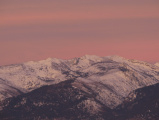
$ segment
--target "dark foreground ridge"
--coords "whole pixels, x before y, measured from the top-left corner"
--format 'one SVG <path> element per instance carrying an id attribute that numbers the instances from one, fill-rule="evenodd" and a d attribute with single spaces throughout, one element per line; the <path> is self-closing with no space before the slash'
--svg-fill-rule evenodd
<path id="1" fill-rule="evenodd" d="M 71 85 L 74 80 L 67 80 L 69 81 L 62 82 L 56 85 L 45 86 L 36 90 L 35 90 L 30 93 L 21 95 L 17 97 L 8 99 L 1 103 L 1 105 L 5 106 L 3 110 L 1 111 L 0 112 L 0 119 L 7 119 L 12 120 L 23 119 L 45 119 L 43 120 L 52 119 L 66 120 L 89 119 L 98 119 L 103 116 L 102 115 L 102 111 L 109 114 L 111 113 L 109 108 L 104 108 L 106 107 L 101 108 L 101 113 L 91 113 L 93 112 L 88 110 L 93 108 L 95 103 L 96 104 L 101 104 L 97 102 L 99 101 L 94 100 L 93 97 L 84 92 L 80 90 L 75 88 Z M 91 103 L 89 103 L 84 101 L 88 101 Z M 90 105 L 86 105 L 86 103 L 88 104 Z M 91 104 L 92 101 L 93 104 Z M 89 106 L 90 108 L 87 107 Z"/>
<path id="2" fill-rule="evenodd" d="M 138 89 L 131 93 L 129 95 L 121 105 L 119 105 L 116 109 L 116 113 L 120 116 L 116 117 L 121 120 L 129 119 L 130 120 L 159 120 L 159 83 L 154 85 L 153 85 Z"/>
<path id="3" fill-rule="evenodd" d="M 53 85 L 45 86 L 26 94 L 20 95 L 16 97 L 10 98 L 0 102 L 0 106 L 3 106 L 3 108 L 0 112 L 0 119 L 3 120 L 39 120 L 95 120 L 159 120 L 159 84 L 157 84 L 150 86 L 138 89 L 129 94 L 129 96 L 125 99 L 123 103 L 114 109 L 109 108 L 96 99 L 95 95 L 90 91 L 89 94 L 81 89 L 77 88 L 73 85 L 74 81 L 73 79 L 69 80 Z"/>

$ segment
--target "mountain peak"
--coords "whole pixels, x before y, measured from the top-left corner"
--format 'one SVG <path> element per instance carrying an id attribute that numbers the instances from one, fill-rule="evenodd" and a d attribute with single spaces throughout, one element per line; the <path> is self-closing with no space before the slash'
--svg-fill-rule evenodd
<path id="1" fill-rule="evenodd" d="M 122 62 L 127 60 L 129 60 L 125 58 L 117 55 L 111 55 L 113 56 L 108 56 L 108 58 L 112 59 L 114 61 L 118 62 Z"/>
<path id="2" fill-rule="evenodd" d="M 94 55 L 87 55 L 87 54 L 79 58 L 82 59 L 89 59 L 93 60 L 96 59 L 100 59 L 101 57 Z"/>

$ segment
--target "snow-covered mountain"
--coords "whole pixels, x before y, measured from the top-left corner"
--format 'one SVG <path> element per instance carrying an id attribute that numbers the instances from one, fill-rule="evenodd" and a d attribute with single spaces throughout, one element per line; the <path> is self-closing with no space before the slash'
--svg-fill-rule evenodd
<path id="1" fill-rule="evenodd" d="M 69 60 L 54 59 L 50 58 L 49 59 L 36 62 L 32 61 L 26 63 L 13 65 L 3 66 L 0 67 L 0 100 L 4 100 L 6 98 L 19 95 L 20 94 L 29 92 L 42 86 L 47 85 L 56 84 L 68 80 L 72 79 L 76 80 L 72 83 L 72 86 L 81 90 L 88 94 L 95 95 L 95 98 L 103 104 L 110 108 L 113 108 L 122 103 L 125 97 L 132 91 L 139 88 L 157 83 L 159 83 L 159 67 L 155 65 L 141 61 L 133 60 L 126 59 L 118 56 L 114 56 L 100 57 L 92 55 L 86 55 L 80 58 L 76 58 Z"/>
<path id="2" fill-rule="evenodd" d="M 154 64 L 159 67 L 159 62 L 158 62 L 156 63 Z"/>
<path id="3" fill-rule="evenodd" d="M 159 120 L 159 83 L 153 85 L 140 88 L 131 92 L 124 100 L 120 105 L 115 108 L 111 109 L 105 105 L 95 97 L 98 96 L 92 91 L 90 89 L 90 93 L 85 92 L 82 90 L 73 86 L 74 81 L 75 82 L 74 78 L 57 84 L 46 86 L 39 88 L 28 93 L 23 94 L 16 97 L 9 98 L 4 100 L 5 101 L 0 101 L 0 105 L 2 108 L 0 111 L 0 120 L 15 120 L 19 119 L 26 120 Z"/>

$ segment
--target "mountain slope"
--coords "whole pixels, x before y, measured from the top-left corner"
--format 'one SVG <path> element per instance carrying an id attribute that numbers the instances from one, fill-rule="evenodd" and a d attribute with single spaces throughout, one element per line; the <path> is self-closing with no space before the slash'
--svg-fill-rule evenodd
<path id="1" fill-rule="evenodd" d="M 11 96 L 15 96 L 22 93 L 26 93 L 45 85 L 57 84 L 63 81 L 66 81 L 70 79 L 74 79 L 76 80 L 72 83 L 76 88 L 81 90 L 88 94 L 95 95 L 96 100 L 100 101 L 104 105 L 110 108 L 114 108 L 123 102 L 124 98 L 128 96 L 129 93 L 136 89 L 151 85 L 159 82 L 159 69 L 157 66 L 144 62 L 133 60 L 129 60 L 118 56 L 114 56 L 102 57 L 86 55 L 80 58 L 76 58 L 69 60 L 49 59 L 37 62 L 29 62 L 22 64 L 7 66 L 2 66 L 0 69 L 0 78 L 4 81 L 8 83 L 14 88 L 20 92 L 16 91 L 12 93 L 9 91 L 7 86 L 4 86 L 4 82 L 1 85 L 5 87 L 0 87 L 1 99 L 4 99 Z M 6 91 L 7 91 L 8 96 L 5 95 Z"/>
<path id="2" fill-rule="evenodd" d="M 15 97 L 7 99 L 0 103 L 1 106 L 3 106 L 3 110 L 0 111 L 0 119 L 10 119 L 8 120 L 21 119 L 25 120 L 32 119 L 42 119 L 49 120 L 53 119 L 58 120 L 82 120 L 80 119 L 89 120 L 145 120 L 159 120 L 159 83 L 154 85 L 138 89 L 130 93 L 124 100 L 120 105 L 113 109 L 111 109 L 106 106 L 100 101 L 96 99 L 96 94 L 90 90 L 90 93 L 86 93 L 86 92 L 80 89 L 75 87 L 74 84 L 75 80 L 71 79 L 54 85 L 46 86 L 37 89 L 29 93 L 25 94 Z"/>
<path id="3" fill-rule="evenodd" d="M 60 119 L 65 120 L 65 119 L 69 120 L 86 119 L 102 119 L 101 115 L 104 110 L 105 114 L 110 114 L 110 109 L 104 106 L 90 94 L 88 94 L 83 91 L 75 87 L 71 84 L 75 81 L 73 80 L 68 80 L 55 85 L 45 86 L 43 87 L 26 94 L 21 95 L 15 98 L 6 99 L 6 100 L 0 103 L 0 105 L 4 107 L 2 112 L 1 110 L 0 113 L 0 119 L 11 119 L 9 120 L 16 119 L 27 119 L 25 120 L 32 119 Z"/>
<path id="4" fill-rule="evenodd" d="M 154 64 L 159 67 L 159 62 L 157 63 Z"/>
<path id="5" fill-rule="evenodd" d="M 138 89 L 130 93 L 128 97 L 126 98 L 122 104 L 117 107 L 116 114 L 117 112 L 119 116 L 116 118 L 119 120 L 119 119 L 123 120 L 127 119 L 128 120 L 158 120 L 159 118 L 159 84 L 154 84 L 156 85 L 153 85 Z"/>

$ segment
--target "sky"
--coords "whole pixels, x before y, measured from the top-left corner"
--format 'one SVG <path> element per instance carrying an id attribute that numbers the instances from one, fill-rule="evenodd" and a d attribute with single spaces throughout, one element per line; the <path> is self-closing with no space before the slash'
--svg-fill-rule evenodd
<path id="1" fill-rule="evenodd" d="M 104 56 L 117 55 L 130 59 L 135 59 L 154 63 L 159 61 L 159 0 L 0 0 L 0 66 L 3 65 L 20 63 L 33 60 L 36 61 L 46 59 L 50 57 L 52 58 L 69 59 L 82 56 L 87 54 L 90 55 Z"/>

